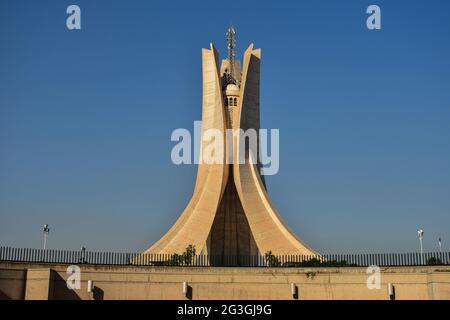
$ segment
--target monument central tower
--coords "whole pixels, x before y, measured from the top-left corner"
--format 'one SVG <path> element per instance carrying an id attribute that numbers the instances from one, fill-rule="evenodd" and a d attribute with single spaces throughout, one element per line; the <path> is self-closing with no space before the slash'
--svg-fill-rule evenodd
<path id="1" fill-rule="evenodd" d="M 269 251 L 276 255 L 289 254 L 312 255 L 317 253 L 301 241 L 286 225 L 269 199 L 263 177 L 260 172 L 260 165 L 257 159 L 253 159 L 244 140 L 234 136 L 231 144 L 224 144 L 221 162 L 212 164 L 200 163 L 193 195 L 185 210 L 170 230 L 145 252 L 150 253 L 182 253 L 189 244 L 195 245 L 197 251 L 214 257 L 214 264 L 223 265 L 227 256 L 243 257 L 263 254 Z M 244 53 L 242 70 L 240 60 L 235 59 L 236 31 L 231 26 L 227 33 L 228 57 L 219 64 L 218 54 L 213 44 L 207 49 L 202 49 L 203 96 L 202 101 L 202 138 L 205 131 L 211 129 L 219 130 L 225 142 L 227 129 L 242 129 L 244 132 L 251 128 L 258 132 L 260 126 L 259 97 L 260 68 L 261 50 L 253 48 L 252 43 Z M 200 158 L 202 158 L 207 142 L 201 139 Z M 233 160 L 231 165 L 228 160 L 230 156 Z M 238 159 L 246 158 L 243 164 Z"/>

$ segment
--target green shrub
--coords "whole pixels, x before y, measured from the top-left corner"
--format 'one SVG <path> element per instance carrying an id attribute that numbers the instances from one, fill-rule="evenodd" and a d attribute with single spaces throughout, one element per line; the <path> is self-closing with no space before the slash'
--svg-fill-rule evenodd
<path id="1" fill-rule="evenodd" d="M 269 251 L 265 253 L 265 261 L 267 265 L 267 266 L 272 267 L 276 267 L 281 265 L 281 264 L 278 258 L 270 251 Z"/>
<path id="2" fill-rule="evenodd" d="M 193 263 L 196 253 L 195 245 L 190 244 L 186 247 L 185 251 L 181 254 L 173 254 L 169 260 L 164 262 L 164 265 L 175 266 L 187 265 L 191 265 Z"/>
<path id="3" fill-rule="evenodd" d="M 427 265 L 441 265 L 443 264 L 441 260 L 438 258 L 434 257 L 430 257 L 427 261 Z"/>

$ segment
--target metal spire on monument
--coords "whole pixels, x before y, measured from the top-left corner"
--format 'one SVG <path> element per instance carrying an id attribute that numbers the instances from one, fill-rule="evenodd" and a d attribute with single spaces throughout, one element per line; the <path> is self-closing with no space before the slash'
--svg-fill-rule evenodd
<path id="1" fill-rule="evenodd" d="M 228 59 L 230 64 L 230 67 L 228 75 L 228 83 L 232 83 L 236 84 L 236 81 L 234 75 L 234 60 L 235 56 L 236 36 L 236 32 L 233 26 L 234 25 L 230 25 L 226 34 L 227 42 Z"/>
<path id="2" fill-rule="evenodd" d="M 231 24 L 226 34 L 227 40 L 228 55 L 228 59 L 231 63 L 234 60 L 235 56 L 236 35 L 236 33 L 234 28 Z"/>

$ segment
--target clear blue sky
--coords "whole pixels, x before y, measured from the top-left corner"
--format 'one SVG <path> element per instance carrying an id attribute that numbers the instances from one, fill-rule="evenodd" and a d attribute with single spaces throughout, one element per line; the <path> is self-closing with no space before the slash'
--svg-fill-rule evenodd
<path id="1" fill-rule="evenodd" d="M 174 166 L 170 159 L 172 129 L 192 128 L 194 120 L 201 120 L 201 49 L 213 41 L 225 57 L 225 32 L 231 21 L 237 28 L 239 57 L 250 41 L 262 49 L 261 80 L 261 115 L 263 128 L 280 128 L 280 173 L 267 178 L 269 194 L 286 222 L 302 239 L 321 252 L 373 252 L 412 251 L 418 249 L 417 228 L 425 229 L 425 250 L 437 250 L 437 238 L 442 236 L 444 249 L 450 250 L 450 1 L 230 1 L 39 1 L 1 0 L 0 5 L 0 245 L 42 247 L 41 224 L 50 223 L 49 248 L 77 249 L 83 245 L 92 250 L 133 251 L 144 249 L 158 239 L 176 220 L 192 194 L 196 171 L 196 166 Z M 66 7 L 77 3 L 82 9 L 82 31 L 69 31 L 66 27 Z M 366 27 L 366 7 L 377 3 L 382 9 L 382 31 L 369 31 Z"/>

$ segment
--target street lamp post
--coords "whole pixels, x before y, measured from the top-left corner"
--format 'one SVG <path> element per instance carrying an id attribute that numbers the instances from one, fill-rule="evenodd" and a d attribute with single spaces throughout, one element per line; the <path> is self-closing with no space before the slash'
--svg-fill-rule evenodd
<path id="1" fill-rule="evenodd" d="M 81 247 L 81 260 L 80 262 L 84 264 L 85 262 L 86 264 L 86 247 L 82 246 L 84 247 Z"/>
<path id="2" fill-rule="evenodd" d="M 49 235 L 50 229 L 48 224 L 44 224 L 43 229 L 42 228 L 44 241 L 43 245 L 44 249 L 45 250 L 46 250 L 47 240 Z"/>
<path id="3" fill-rule="evenodd" d="M 421 258 L 421 262 L 422 266 L 424 264 L 423 257 L 423 239 L 424 231 L 421 229 L 420 229 L 417 231 L 420 243 L 420 250 Z"/>
<path id="4" fill-rule="evenodd" d="M 442 253 L 442 242 L 440 237 L 439 237 L 438 241 L 440 253 Z"/>

